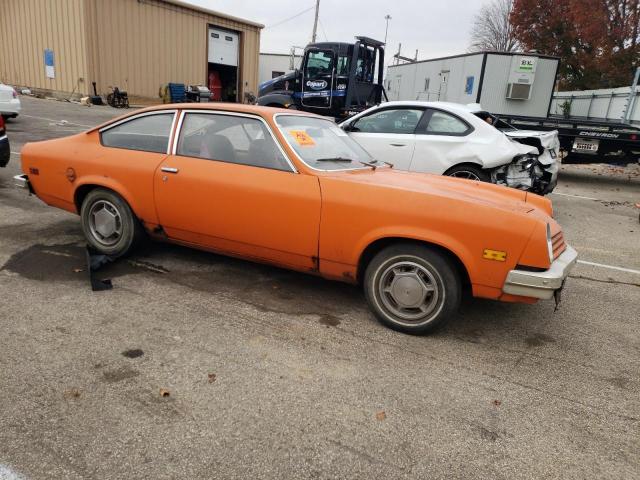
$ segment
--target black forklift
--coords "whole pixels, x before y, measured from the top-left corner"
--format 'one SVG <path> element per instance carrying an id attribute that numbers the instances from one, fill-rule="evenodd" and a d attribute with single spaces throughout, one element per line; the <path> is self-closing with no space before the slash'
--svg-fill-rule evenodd
<path id="1" fill-rule="evenodd" d="M 380 103 L 383 98 L 387 99 L 383 86 L 384 64 L 384 43 L 373 39 L 358 36 L 354 44 L 333 42 L 314 43 L 306 45 L 300 69 L 265 82 L 259 86 L 258 105 L 301 110 L 341 119 Z"/>

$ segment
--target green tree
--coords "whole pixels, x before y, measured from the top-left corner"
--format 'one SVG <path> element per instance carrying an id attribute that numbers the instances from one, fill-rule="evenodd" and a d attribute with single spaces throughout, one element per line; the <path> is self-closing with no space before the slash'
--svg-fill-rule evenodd
<path id="1" fill-rule="evenodd" d="M 514 34 L 525 50 L 536 50 L 540 53 L 557 56 L 561 58 L 560 77 L 560 88 L 565 89 L 592 89 L 628 85 L 636 68 L 640 65 L 640 0 L 515 0 L 510 20 L 513 26 Z"/>

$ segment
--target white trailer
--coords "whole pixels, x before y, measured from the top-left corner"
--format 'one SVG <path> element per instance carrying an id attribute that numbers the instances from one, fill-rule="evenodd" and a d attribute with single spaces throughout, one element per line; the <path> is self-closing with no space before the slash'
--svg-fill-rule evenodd
<path id="1" fill-rule="evenodd" d="M 260 84 L 277 77 L 289 73 L 300 66 L 301 59 L 302 59 L 301 55 L 295 55 L 293 58 L 293 69 L 291 63 L 291 54 L 269 53 L 260 53 L 259 60 L 259 84 Z"/>
<path id="2" fill-rule="evenodd" d="M 538 117 L 547 117 L 553 94 L 559 63 L 559 58 L 531 53 L 479 52 L 389 66 L 385 84 L 389 100 L 409 100 L 446 101 L 464 104 L 479 103 L 483 109 L 499 115 L 516 115 Z"/>

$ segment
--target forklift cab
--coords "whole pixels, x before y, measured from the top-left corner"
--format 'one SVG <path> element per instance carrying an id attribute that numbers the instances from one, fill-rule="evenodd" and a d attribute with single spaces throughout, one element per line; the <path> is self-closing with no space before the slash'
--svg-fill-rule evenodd
<path id="1" fill-rule="evenodd" d="M 384 92 L 382 83 L 384 72 L 384 43 L 364 37 L 356 37 L 357 41 L 353 44 L 328 42 L 311 44 L 306 47 L 301 67 L 301 84 L 299 101 L 301 109 L 338 117 L 346 116 L 350 112 L 359 111 L 381 102 Z"/>

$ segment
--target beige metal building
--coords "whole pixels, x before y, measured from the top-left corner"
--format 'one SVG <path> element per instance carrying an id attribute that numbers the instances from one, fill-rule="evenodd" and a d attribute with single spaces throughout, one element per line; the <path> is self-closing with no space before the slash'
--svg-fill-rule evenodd
<path id="1" fill-rule="evenodd" d="M 160 86 L 167 83 L 200 84 L 221 83 L 224 99 L 242 101 L 245 92 L 257 93 L 260 37 L 263 25 L 198 7 L 176 0 L 0 0 L 0 81 L 49 94 L 82 96 L 93 94 L 92 82 L 96 82 L 98 94 L 107 94 L 110 86 L 117 86 L 133 97 L 157 98 Z"/>

